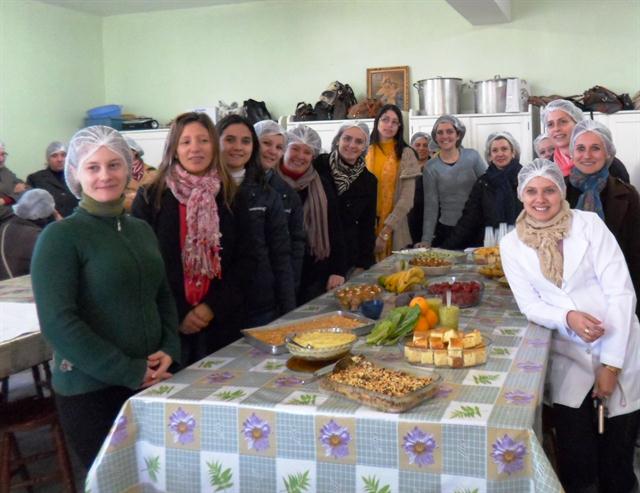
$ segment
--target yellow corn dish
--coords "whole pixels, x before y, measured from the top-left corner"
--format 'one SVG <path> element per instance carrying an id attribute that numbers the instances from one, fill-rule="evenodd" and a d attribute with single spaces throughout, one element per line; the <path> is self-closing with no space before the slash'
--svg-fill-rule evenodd
<path id="1" fill-rule="evenodd" d="M 346 344 L 353 342 L 357 337 L 356 335 L 350 333 L 328 332 L 308 332 L 295 336 L 294 341 L 304 346 L 308 344 L 312 346 L 315 349 L 322 349 L 340 346 Z"/>

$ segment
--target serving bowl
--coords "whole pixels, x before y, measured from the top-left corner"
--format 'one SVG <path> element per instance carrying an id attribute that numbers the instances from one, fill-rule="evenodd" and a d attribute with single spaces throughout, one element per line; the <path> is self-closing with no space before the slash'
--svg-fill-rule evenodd
<path id="1" fill-rule="evenodd" d="M 337 359 L 349 352 L 357 340 L 357 336 L 351 332 L 336 328 L 330 328 L 310 331 L 299 334 L 294 333 L 289 335 L 286 342 L 287 348 L 292 355 L 298 358 L 310 361 L 321 361 Z M 288 341 L 294 340 L 298 345 Z M 305 347 L 308 345 L 312 347 Z"/>

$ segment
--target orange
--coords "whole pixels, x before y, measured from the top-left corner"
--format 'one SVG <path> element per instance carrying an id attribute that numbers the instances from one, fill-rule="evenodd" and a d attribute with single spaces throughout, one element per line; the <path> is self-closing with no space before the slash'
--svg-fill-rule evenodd
<path id="1" fill-rule="evenodd" d="M 409 306 L 412 307 L 417 305 L 420 308 L 421 312 L 421 316 L 425 316 L 430 309 L 426 299 L 425 298 L 420 296 L 416 296 L 410 301 Z"/>
<path id="2" fill-rule="evenodd" d="M 414 331 L 418 332 L 423 331 L 428 331 L 429 329 L 429 324 L 427 320 L 424 316 L 421 315 L 418 319 L 416 325 L 414 329 Z"/>
<path id="3" fill-rule="evenodd" d="M 429 327 L 434 328 L 437 324 L 439 320 L 438 319 L 438 314 L 433 310 L 429 309 L 429 310 L 425 316 L 426 319 L 429 325 Z"/>

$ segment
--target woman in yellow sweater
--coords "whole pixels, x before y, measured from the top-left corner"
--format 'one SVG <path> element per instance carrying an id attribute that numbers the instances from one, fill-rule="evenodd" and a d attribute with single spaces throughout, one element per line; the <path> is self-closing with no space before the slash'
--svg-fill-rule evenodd
<path id="1" fill-rule="evenodd" d="M 404 140 L 402 114 L 397 106 L 388 104 L 381 108 L 374 122 L 370 145 L 366 158 L 366 166 L 376 177 L 378 181 L 376 234 L 375 253 L 378 261 L 390 255 L 392 249 L 401 249 L 412 243 L 407 216 L 413 206 L 415 190 L 415 178 L 420 175 L 420 168 L 415 152 Z"/>

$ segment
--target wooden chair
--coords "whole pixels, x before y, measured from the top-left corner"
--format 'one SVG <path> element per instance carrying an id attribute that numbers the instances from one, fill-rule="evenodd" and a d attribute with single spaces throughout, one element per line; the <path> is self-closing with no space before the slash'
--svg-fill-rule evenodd
<path id="1" fill-rule="evenodd" d="M 51 482 L 62 482 L 68 492 L 75 493 L 76 491 L 71 462 L 68 454 L 62 429 L 58 420 L 53 398 L 30 397 L 0 405 L 0 493 L 7 493 L 14 488 L 26 488 L 29 492 L 33 491 L 32 487 Z M 54 450 L 42 452 L 23 457 L 18 446 L 15 433 L 31 431 L 49 426 L 53 438 Z M 30 474 L 26 466 L 30 463 L 56 455 L 57 465 L 55 472 L 35 477 Z M 12 483 L 12 478 L 20 474 L 21 481 Z"/>

